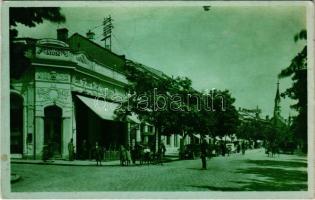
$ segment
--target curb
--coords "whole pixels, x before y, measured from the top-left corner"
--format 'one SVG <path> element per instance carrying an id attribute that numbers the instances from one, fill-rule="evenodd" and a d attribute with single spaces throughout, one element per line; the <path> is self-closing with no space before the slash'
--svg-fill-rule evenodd
<path id="1" fill-rule="evenodd" d="M 11 177 L 10 182 L 13 183 L 18 182 L 21 178 L 22 177 L 16 174 L 12 173 L 11 172 Z"/>

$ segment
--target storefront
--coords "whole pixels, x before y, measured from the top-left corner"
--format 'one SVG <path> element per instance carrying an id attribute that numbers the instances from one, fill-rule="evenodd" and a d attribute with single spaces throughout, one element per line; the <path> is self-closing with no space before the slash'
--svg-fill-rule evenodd
<path id="1" fill-rule="evenodd" d="M 11 80 L 11 103 L 10 107 L 11 115 L 11 143 L 10 147 L 12 157 L 20 157 L 36 159 L 41 159 L 44 146 L 48 146 L 51 154 L 51 157 L 55 159 L 66 159 L 68 156 L 68 142 L 73 139 L 76 152 L 79 156 L 81 144 L 85 139 L 91 146 L 98 142 L 106 149 L 116 149 L 121 145 L 129 145 L 130 141 L 130 130 L 131 124 L 136 124 L 140 122 L 134 117 L 124 122 L 115 119 L 114 112 L 120 102 L 124 100 L 126 93 L 124 88 L 128 82 L 123 73 L 94 61 L 92 61 L 82 52 L 73 51 L 71 47 L 66 43 L 59 40 L 51 39 L 46 39 L 38 40 L 34 43 L 29 43 L 28 39 L 17 41 L 24 43 L 29 47 L 27 54 L 31 61 L 31 65 L 22 76 L 19 80 Z M 108 108 L 95 106 L 97 102 L 108 106 Z M 115 59 L 121 58 L 117 54 Z"/>

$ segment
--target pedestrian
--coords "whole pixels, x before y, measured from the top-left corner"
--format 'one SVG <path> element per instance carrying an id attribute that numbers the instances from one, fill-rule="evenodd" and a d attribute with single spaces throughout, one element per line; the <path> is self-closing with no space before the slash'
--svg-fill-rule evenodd
<path id="1" fill-rule="evenodd" d="M 122 144 L 120 147 L 120 162 L 121 166 L 124 166 L 126 163 L 127 158 L 126 157 L 126 150 Z"/>
<path id="2" fill-rule="evenodd" d="M 42 161 L 43 159 L 44 163 L 45 161 L 46 163 L 49 158 L 49 150 L 48 145 L 45 144 L 43 147 Z"/>
<path id="3" fill-rule="evenodd" d="M 102 150 L 101 145 L 100 147 L 97 141 L 95 144 L 95 154 L 96 164 L 101 166 L 102 164 L 101 165 L 102 155 Z"/>
<path id="4" fill-rule="evenodd" d="M 136 163 L 137 155 L 137 144 L 134 144 L 131 149 L 130 151 L 131 155 L 132 162 L 135 166 Z"/>
<path id="5" fill-rule="evenodd" d="M 152 152 L 148 145 L 146 145 L 143 150 L 143 155 L 144 159 L 143 159 L 145 163 L 149 165 L 151 161 L 151 158 Z"/>
<path id="6" fill-rule="evenodd" d="M 131 154 L 129 146 L 127 146 L 126 151 L 126 165 L 129 166 L 130 165 L 132 161 Z"/>
<path id="7" fill-rule="evenodd" d="M 88 158 L 89 150 L 88 145 L 86 140 L 83 140 L 82 147 L 82 157 L 80 157 L 84 160 L 86 160 Z"/>
<path id="8" fill-rule="evenodd" d="M 239 141 L 236 145 L 236 146 L 237 151 L 236 149 L 237 153 L 240 153 L 240 146 Z"/>
<path id="9" fill-rule="evenodd" d="M 207 154 L 208 145 L 206 141 L 207 140 L 203 140 L 203 141 L 200 146 L 201 150 L 201 155 L 202 165 L 202 169 L 206 170 L 207 168 L 207 164 L 206 160 Z"/>
<path id="10" fill-rule="evenodd" d="M 162 156 L 165 157 L 166 149 L 164 142 L 161 143 L 161 148 Z"/>
<path id="11" fill-rule="evenodd" d="M 137 155 L 139 159 L 140 163 L 141 166 L 144 162 L 145 160 L 145 156 L 144 147 L 145 149 L 144 145 L 140 144 L 138 145 L 137 146 Z"/>
<path id="12" fill-rule="evenodd" d="M 69 161 L 73 161 L 74 159 L 74 151 L 73 138 L 71 138 L 69 143 L 68 144 L 69 157 Z"/>
<path id="13" fill-rule="evenodd" d="M 163 142 L 161 142 L 161 144 L 159 146 L 157 154 L 157 158 L 158 164 L 159 162 L 162 166 L 163 165 L 163 161 L 166 150 L 166 148 Z"/>
<path id="14" fill-rule="evenodd" d="M 245 141 L 243 141 L 242 144 L 241 148 L 242 150 L 242 155 L 246 154 L 245 153 L 246 147 Z"/>
<path id="15" fill-rule="evenodd" d="M 222 157 L 223 156 L 225 156 L 226 152 L 226 146 L 224 142 L 222 140 L 221 142 L 221 146 L 220 144 L 221 150 Z"/>
<path id="16" fill-rule="evenodd" d="M 214 148 L 212 143 L 210 142 L 209 141 L 208 148 L 208 158 L 211 159 L 213 155 Z"/>

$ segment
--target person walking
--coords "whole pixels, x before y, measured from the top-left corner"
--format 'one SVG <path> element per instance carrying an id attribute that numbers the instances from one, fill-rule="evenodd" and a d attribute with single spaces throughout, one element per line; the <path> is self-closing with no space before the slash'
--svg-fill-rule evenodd
<path id="1" fill-rule="evenodd" d="M 99 145 L 97 141 L 95 144 L 95 154 L 96 164 L 101 166 L 102 164 L 101 165 L 102 155 L 102 149 Z"/>
<path id="2" fill-rule="evenodd" d="M 126 150 L 122 144 L 120 147 L 120 162 L 121 166 L 124 166 L 126 163 L 127 158 L 126 157 Z"/>
<path id="3" fill-rule="evenodd" d="M 68 144 L 69 157 L 69 161 L 73 161 L 74 159 L 74 151 L 73 138 L 71 138 L 69 143 Z"/>
<path id="4" fill-rule="evenodd" d="M 205 139 L 204 139 L 200 146 L 201 150 L 201 155 L 202 165 L 202 169 L 205 170 L 207 169 L 207 161 L 206 163 L 207 153 L 208 145 Z"/>
<path id="5" fill-rule="evenodd" d="M 243 141 L 242 144 L 241 148 L 242 150 L 242 155 L 245 155 L 246 148 L 245 141 Z"/>
<path id="6" fill-rule="evenodd" d="M 127 146 L 126 151 L 126 165 L 129 166 L 131 164 L 132 160 L 131 155 L 130 148 L 131 147 Z"/>
<path id="7" fill-rule="evenodd" d="M 159 164 L 163 165 L 164 155 L 165 157 L 166 148 L 163 142 L 161 142 L 161 144 L 159 146 L 157 154 L 157 161 Z"/>

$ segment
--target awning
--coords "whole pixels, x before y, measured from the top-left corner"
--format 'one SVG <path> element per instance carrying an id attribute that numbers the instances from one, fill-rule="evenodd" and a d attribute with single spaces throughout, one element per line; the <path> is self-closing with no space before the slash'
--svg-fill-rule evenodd
<path id="1" fill-rule="evenodd" d="M 200 139 L 201 138 L 200 134 L 193 134 L 196 138 Z"/>
<path id="2" fill-rule="evenodd" d="M 138 115 L 137 115 L 133 113 L 131 114 L 133 115 L 129 116 L 131 115 L 127 116 L 127 118 L 135 123 L 139 124 L 142 122 L 138 119 Z"/>
<path id="3" fill-rule="evenodd" d="M 82 95 L 77 95 L 78 98 L 87 106 L 96 114 L 101 118 L 107 120 L 113 120 L 115 119 L 115 115 L 114 112 L 117 107 L 118 109 L 119 104 L 106 101 L 95 98 L 95 99 L 87 97 L 81 96 Z"/>
<path id="4" fill-rule="evenodd" d="M 116 116 L 114 112 L 119 106 L 119 104 L 106 101 L 96 98 L 91 98 L 79 95 L 76 96 L 87 106 L 96 114 L 101 118 L 107 120 L 115 120 L 115 116 Z M 133 113 L 131 116 L 127 116 L 127 117 L 129 120 L 139 124 L 142 122 L 139 120 L 137 115 Z"/>

